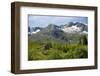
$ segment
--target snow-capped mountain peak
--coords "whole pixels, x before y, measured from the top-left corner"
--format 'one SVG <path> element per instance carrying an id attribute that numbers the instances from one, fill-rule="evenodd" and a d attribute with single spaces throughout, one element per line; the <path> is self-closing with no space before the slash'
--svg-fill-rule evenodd
<path id="1" fill-rule="evenodd" d="M 87 33 L 88 29 L 88 26 L 82 23 L 77 22 L 75 23 L 71 22 L 68 24 L 62 26 L 64 27 L 61 28 L 64 32 L 73 33 L 79 32 L 84 33 Z M 84 31 L 85 32 L 83 32 L 83 31 Z"/>
<path id="2" fill-rule="evenodd" d="M 36 34 L 38 31 L 39 33 L 42 28 L 38 27 L 32 27 L 28 26 L 28 35 Z"/>
<path id="3" fill-rule="evenodd" d="M 63 28 L 61 29 L 65 32 L 73 33 L 74 32 L 80 32 L 81 30 L 81 28 L 76 26 L 73 26 L 69 27 Z"/>

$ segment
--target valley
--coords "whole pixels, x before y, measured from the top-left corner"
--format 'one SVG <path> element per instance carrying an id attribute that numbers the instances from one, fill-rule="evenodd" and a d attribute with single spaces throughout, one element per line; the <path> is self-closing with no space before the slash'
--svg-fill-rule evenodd
<path id="1" fill-rule="evenodd" d="M 28 27 L 28 60 L 48 60 L 65 59 L 73 59 L 88 58 L 88 38 L 87 40 L 88 36 L 88 29 L 87 25 L 77 22 L 75 23 L 71 22 L 68 24 L 58 26 L 54 24 L 50 24 L 46 27 L 42 28 L 44 27 Z"/>

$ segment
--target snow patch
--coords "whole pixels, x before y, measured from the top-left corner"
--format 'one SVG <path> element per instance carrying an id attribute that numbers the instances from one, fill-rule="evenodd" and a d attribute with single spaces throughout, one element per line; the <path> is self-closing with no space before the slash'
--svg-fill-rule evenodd
<path id="1" fill-rule="evenodd" d="M 87 34 L 89 33 L 86 31 L 81 32 Z"/>
<path id="2" fill-rule="evenodd" d="M 68 33 L 76 32 L 80 32 L 81 30 L 79 27 L 75 26 L 70 26 L 72 27 L 68 27 L 61 29 L 65 32 L 70 32 Z"/>
<path id="3" fill-rule="evenodd" d="M 40 31 L 39 29 L 37 30 L 32 32 L 32 34 L 35 34 Z"/>

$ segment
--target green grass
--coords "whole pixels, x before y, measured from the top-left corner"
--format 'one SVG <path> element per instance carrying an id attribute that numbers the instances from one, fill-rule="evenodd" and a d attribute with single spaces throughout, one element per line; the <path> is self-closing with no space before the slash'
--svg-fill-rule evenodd
<path id="1" fill-rule="evenodd" d="M 51 42 L 48 42 L 40 43 L 36 41 L 29 39 L 28 42 L 28 60 L 48 60 L 63 59 L 72 59 L 87 58 L 88 56 L 88 49 L 87 51 L 88 47 L 87 49 L 87 44 L 77 44 L 79 43 L 74 44 L 70 44 L 66 43 L 62 44 L 58 42 L 53 42 L 55 41 Z"/>

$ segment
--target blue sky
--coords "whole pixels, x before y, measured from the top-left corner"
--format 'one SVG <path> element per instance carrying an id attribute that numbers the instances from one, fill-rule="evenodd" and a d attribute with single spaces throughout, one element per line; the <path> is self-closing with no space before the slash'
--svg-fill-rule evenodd
<path id="1" fill-rule="evenodd" d="M 40 16 L 36 15 L 38 16 L 34 15 L 29 15 L 28 18 L 29 24 L 28 25 L 33 27 L 37 27 L 37 26 L 41 27 L 45 27 L 49 25 L 47 24 L 54 24 L 60 26 L 58 25 L 63 25 L 68 23 L 69 22 L 80 22 L 86 24 L 88 24 L 88 18 L 86 17 L 82 17 L 68 16 L 46 16 L 38 15 Z"/>

